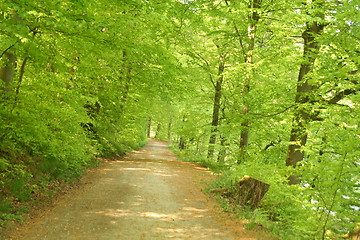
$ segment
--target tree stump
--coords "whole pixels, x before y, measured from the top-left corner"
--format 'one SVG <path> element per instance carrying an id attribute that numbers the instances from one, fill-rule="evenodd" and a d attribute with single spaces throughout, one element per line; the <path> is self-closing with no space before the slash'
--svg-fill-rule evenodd
<path id="1" fill-rule="evenodd" d="M 360 223 L 358 223 L 351 232 L 343 236 L 344 239 L 355 240 L 360 240 Z"/>
<path id="2" fill-rule="evenodd" d="M 252 178 L 248 176 L 244 176 L 236 185 L 235 200 L 237 204 L 244 206 L 248 206 L 252 208 L 256 208 L 259 204 L 268 190 L 270 186 L 270 185 L 254 178 Z"/>

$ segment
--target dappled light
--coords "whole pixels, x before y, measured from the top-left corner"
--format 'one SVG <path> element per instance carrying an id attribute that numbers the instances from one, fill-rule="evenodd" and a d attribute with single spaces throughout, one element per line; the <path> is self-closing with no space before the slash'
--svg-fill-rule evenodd
<path id="1" fill-rule="evenodd" d="M 265 228 L 280 239 L 360 239 L 359 211 L 360 121 L 360 0 L 165 0 L 161 1 L 149 0 L 1 0 L 0 8 L 0 240 L 8 238 L 6 232 L 34 213 L 47 214 L 46 207 L 66 195 L 76 193 L 71 201 L 64 201 L 65 213 L 58 209 L 59 216 L 45 219 L 39 232 L 35 230 L 24 239 L 48 239 L 52 236 L 62 239 L 115 239 L 138 240 L 172 238 L 251 239 Z M 248 218 L 247 230 L 227 227 L 227 216 L 219 220 L 209 207 L 211 201 L 204 194 L 213 195 L 230 216 Z"/>
<path id="2" fill-rule="evenodd" d="M 70 196 L 59 203 L 49 215 L 35 223 L 25 233 L 17 232 L 23 236 L 16 239 L 36 240 L 46 236 L 50 239 L 75 239 L 99 239 L 115 240 L 122 239 L 138 240 L 143 239 L 182 239 L 186 238 L 199 239 L 230 240 L 241 239 L 234 235 L 233 229 L 243 230 L 242 225 L 235 222 L 229 229 L 209 205 L 209 199 L 201 192 L 199 180 L 206 176 L 211 176 L 204 168 L 198 167 L 192 163 L 181 162 L 175 159 L 158 161 L 162 151 L 157 151 L 155 143 L 151 141 L 143 150 L 130 153 L 122 160 L 108 162 L 94 173 L 89 175 L 82 190 L 74 193 L 74 197 Z"/>
<path id="3" fill-rule="evenodd" d="M 208 209 L 199 209 L 191 207 L 185 207 L 177 212 L 173 213 L 151 212 L 141 212 L 129 210 L 128 208 L 124 209 L 105 209 L 104 211 L 88 212 L 86 214 L 99 214 L 107 216 L 116 218 L 123 217 L 134 217 L 155 218 L 164 221 L 173 220 L 171 221 L 180 220 L 184 220 L 192 218 L 202 218 L 207 216 L 200 214 L 208 211 Z M 131 206 L 139 206 L 145 204 L 141 201 L 137 202 L 135 201 L 131 203 Z"/>
<path id="4" fill-rule="evenodd" d="M 207 212 L 207 209 L 201 209 L 193 207 L 184 207 L 176 212 L 161 212 L 137 211 L 135 207 L 133 210 L 125 209 L 106 209 L 102 211 L 88 212 L 85 215 L 93 215 L 91 214 L 106 216 L 110 224 L 120 224 L 124 221 L 135 222 L 141 222 L 151 220 L 151 224 L 157 226 L 163 224 L 160 222 L 170 222 L 174 224 L 170 225 L 166 225 L 163 227 L 153 227 L 148 230 L 148 234 L 161 234 L 165 238 L 170 238 L 174 237 L 179 238 L 186 236 L 199 237 L 207 237 L 213 234 L 217 236 L 221 236 L 225 234 L 220 232 L 220 228 L 207 228 L 195 222 L 188 222 L 201 218 L 206 218 L 209 216 L 201 214 Z M 177 227 L 185 224 L 177 224 L 177 222 L 183 222 L 186 221 L 186 227 Z M 138 203 L 134 202 L 130 206 L 138 206 L 143 203 Z"/>
<path id="5" fill-rule="evenodd" d="M 117 202 L 114 208 L 107 208 L 91 211 L 87 211 L 85 215 L 90 219 L 100 217 L 104 219 L 104 224 L 114 225 L 133 224 L 141 223 L 144 228 L 150 227 L 147 231 L 147 235 L 154 236 L 160 235 L 164 238 L 184 238 L 191 237 L 197 239 L 208 238 L 210 235 L 219 237 L 228 235 L 228 230 L 222 233 L 221 226 L 213 227 L 207 227 L 198 222 L 208 222 L 211 214 L 209 210 L 204 203 L 182 195 L 183 190 L 193 184 L 186 180 L 184 184 L 190 185 L 183 189 L 172 190 L 165 185 L 167 179 L 172 182 L 183 182 L 175 179 L 183 177 L 182 166 L 190 167 L 199 174 L 206 174 L 210 172 L 207 168 L 197 166 L 193 163 L 178 162 L 173 154 L 166 147 L 166 143 L 151 144 L 143 149 L 129 154 L 122 160 L 116 162 L 116 167 L 111 171 L 119 171 L 119 174 L 127 175 L 131 173 L 132 184 L 126 181 L 117 183 L 115 178 L 113 179 L 105 178 L 113 184 L 119 184 L 131 190 L 122 196 L 126 201 Z M 154 152 L 154 150 L 161 145 L 161 149 Z M 166 200 L 170 197 L 177 200 Z M 158 207 L 159 202 L 163 207 Z M 164 191 L 161 195 L 159 191 Z"/>

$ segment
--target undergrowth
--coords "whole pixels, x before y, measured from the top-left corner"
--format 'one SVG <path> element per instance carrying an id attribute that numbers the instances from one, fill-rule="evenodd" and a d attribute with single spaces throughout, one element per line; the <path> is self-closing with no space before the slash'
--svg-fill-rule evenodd
<path id="1" fill-rule="evenodd" d="M 240 219 L 246 219 L 249 223 L 246 227 L 250 229 L 259 227 L 264 228 L 271 233 L 280 237 L 280 239 L 287 240 L 330 239 L 328 240 L 342 239 L 342 236 L 352 230 L 356 223 L 360 221 L 359 216 L 356 211 L 356 207 L 350 207 L 358 205 L 358 201 L 353 201 L 357 198 L 352 198 L 337 194 L 339 192 L 345 192 L 346 188 L 341 184 L 329 186 L 325 188 L 319 184 L 315 186 L 308 184 L 304 174 L 302 184 L 292 185 L 287 185 L 287 177 L 291 170 L 286 168 L 264 162 L 258 161 L 257 164 L 243 163 L 237 166 L 232 165 L 231 167 L 224 164 L 217 164 L 199 156 L 188 154 L 188 152 L 175 150 L 181 160 L 195 162 L 207 167 L 213 171 L 220 173 L 221 177 L 215 182 L 210 184 L 207 191 L 215 194 L 224 211 L 230 212 Z M 258 208 L 252 209 L 236 205 L 223 193 L 234 186 L 233 185 L 246 175 L 255 178 L 270 185 L 269 191 L 265 195 Z M 349 198 L 349 207 L 344 206 L 346 198 Z M 348 192 L 347 196 L 351 196 Z"/>

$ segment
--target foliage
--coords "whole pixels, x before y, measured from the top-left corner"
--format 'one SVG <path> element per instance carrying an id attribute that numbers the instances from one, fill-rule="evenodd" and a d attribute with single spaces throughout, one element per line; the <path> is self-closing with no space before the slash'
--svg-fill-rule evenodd
<path id="1" fill-rule="evenodd" d="M 29 199 L 40 189 L 46 190 L 49 182 L 60 180 L 68 181 L 80 176 L 85 168 L 94 164 L 97 156 L 116 156 L 145 145 L 147 135 L 172 142 L 183 159 L 202 162 L 206 166 L 223 171 L 223 179 L 218 185 L 227 187 L 247 174 L 272 185 L 261 206 L 253 212 L 245 212 L 253 222 L 262 224 L 285 239 L 335 239 L 347 232 L 359 221 L 359 121 L 359 3 L 350 0 L 338 1 L 271 1 L 195 0 L 139 1 L 40 1 L 9 0 L 1 2 L 0 29 L 0 210 L 5 218 L 11 218 L 11 205 Z M 298 151 L 304 155 L 293 168 L 285 165 L 288 150 L 291 145 L 299 146 Z M 302 143 L 289 141 L 290 135 L 297 129 L 306 140 Z M 218 79 L 221 79 L 221 96 L 218 103 L 214 101 Z M 288 176 L 296 176 L 302 183 L 292 186 L 287 184 Z M 217 125 L 212 124 L 214 104 L 219 104 Z M 248 133 L 248 143 L 243 146 L 240 139 L 244 132 Z M 319 31 L 308 31 L 311 26 L 324 27 Z M 311 86 L 307 92 L 298 91 L 303 86 Z"/>
<path id="2" fill-rule="evenodd" d="M 167 49 L 165 21 L 154 21 L 162 15 L 163 7 L 142 1 L 135 1 L 119 3 L 111 1 L 95 1 L 91 2 L 77 1 L 14 1 L 10 0 L 1 2 L 0 59 L 0 185 L 1 220 L 9 219 L 14 212 L 13 207 L 19 202 L 34 200 L 39 191 L 47 192 L 51 182 L 62 181 L 70 181 L 80 176 L 86 167 L 94 165 L 98 156 L 109 156 L 120 155 L 144 145 L 146 141 L 146 121 L 153 106 L 148 99 L 160 97 L 164 99 L 171 95 L 166 89 L 174 86 L 166 80 L 173 77 L 171 70 L 176 70 L 176 62 Z"/>
<path id="3" fill-rule="evenodd" d="M 285 239 L 336 239 L 353 228 L 359 221 L 358 215 L 359 201 L 358 153 L 359 145 L 358 106 L 359 76 L 359 25 L 357 20 L 359 5 L 353 1 L 309 1 L 305 4 L 300 1 L 262 1 L 261 9 L 248 8 L 256 1 L 192 1 L 182 4 L 188 11 L 179 17 L 182 24 L 182 33 L 186 35 L 185 44 L 178 50 L 183 52 L 179 59 L 189 71 L 188 76 L 194 83 L 195 87 L 187 91 L 187 96 L 179 103 L 181 107 L 174 125 L 173 146 L 178 146 L 182 157 L 187 160 L 196 160 L 214 168 L 226 166 L 220 186 L 225 188 L 246 175 L 259 179 L 271 185 L 261 207 L 248 215 L 252 221 L 262 224 Z M 298 89 L 303 82 L 297 83 L 300 67 L 310 63 L 303 55 L 303 34 L 306 27 L 315 23 L 326 27 L 318 36 L 312 36 L 320 48 L 313 65 L 304 80 L 314 88 L 309 94 L 304 96 L 306 103 L 299 103 L 295 101 Z M 211 121 L 212 98 L 214 91 L 211 85 L 214 81 L 218 62 L 215 45 L 222 46 L 222 50 L 228 53 L 225 62 L 224 81 L 222 89 L 220 125 L 216 129 L 217 141 L 212 147 L 208 144 L 212 134 Z M 291 133 L 293 117 L 299 110 L 314 117 L 296 126 L 304 126 L 307 142 L 300 147 L 305 157 L 294 168 L 284 166 L 289 145 L 294 144 L 288 140 Z M 250 67 L 246 60 L 246 50 L 251 42 L 247 35 L 251 11 L 257 11 L 260 20 L 257 24 L 254 49 L 252 53 L 253 63 Z M 246 150 L 246 156 L 240 160 L 239 142 L 245 118 L 250 124 L 250 140 Z M 288 176 L 301 176 L 301 184 L 293 186 L 287 184 Z M 215 148 L 214 158 L 210 159 L 206 157 L 207 149 Z M 252 70 L 249 91 L 245 93 L 244 87 L 249 81 L 248 70 Z"/>

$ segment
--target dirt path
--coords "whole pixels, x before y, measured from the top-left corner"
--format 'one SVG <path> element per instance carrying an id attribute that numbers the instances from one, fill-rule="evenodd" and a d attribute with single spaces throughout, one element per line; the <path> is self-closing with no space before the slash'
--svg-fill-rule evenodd
<path id="1" fill-rule="evenodd" d="M 242 225 L 215 210 L 213 201 L 201 192 L 202 185 L 201 180 L 211 177 L 210 173 L 194 164 L 177 161 L 175 156 L 168 148 L 166 143 L 154 140 L 150 140 L 148 145 L 139 151 L 132 152 L 124 159 L 105 163 L 82 179 L 82 187 L 62 197 L 56 202 L 54 207 L 27 223 L 16 231 L 9 239 L 40 240 L 50 239 L 59 240 L 90 240 L 94 239 L 115 240 L 186 239 L 241 240 L 269 239 L 265 237 L 258 237 L 259 233 L 244 230 Z"/>

